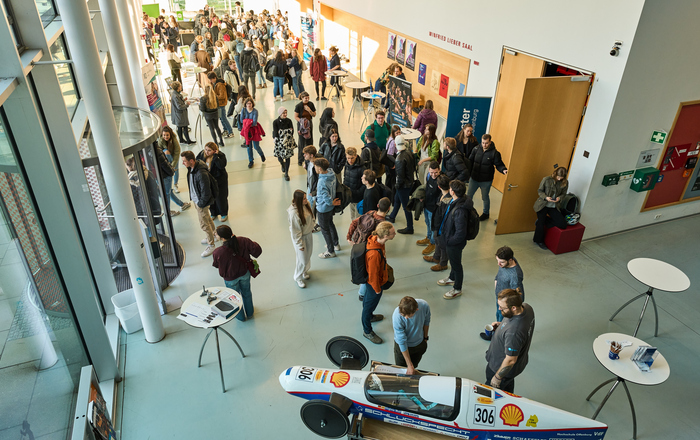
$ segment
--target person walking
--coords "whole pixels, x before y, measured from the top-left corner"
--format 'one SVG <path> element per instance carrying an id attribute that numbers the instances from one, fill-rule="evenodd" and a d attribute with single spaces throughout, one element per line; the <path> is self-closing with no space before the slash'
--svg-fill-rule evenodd
<path id="1" fill-rule="evenodd" d="M 313 252 L 313 239 L 312 234 L 315 222 L 310 204 L 303 190 L 295 190 L 292 202 L 290 206 L 287 210 L 292 240 L 295 249 L 296 259 L 296 263 L 294 275 L 294 279 L 300 288 L 306 288 L 305 280 L 310 278 L 308 273 L 311 265 L 311 256 Z"/>
<path id="2" fill-rule="evenodd" d="M 202 257 L 206 257 L 212 254 L 215 249 L 215 241 L 214 232 L 215 226 L 210 215 L 209 206 L 215 203 L 216 199 L 215 189 L 218 187 L 214 183 L 206 165 L 201 161 L 196 160 L 194 153 L 191 151 L 185 151 L 180 154 L 183 165 L 188 168 L 187 179 L 190 197 L 197 211 L 200 227 L 207 237 L 201 241 L 208 247 L 201 254 Z"/>
<path id="3" fill-rule="evenodd" d="M 396 192 L 394 200 L 394 207 L 392 213 L 388 216 L 387 220 L 393 223 L 401 206 L 403 208 L 406 219 L 406 227 L 397 231 L 399 234 L 414 234 L 412 213 L 408 208 L 408 204 L 413 186 L 416 169 L 415 159 L 412 153 L 407 150 L 407 144 L 402 135 L 395 138 L 396 147 L 399 152 L 395 162 L 396 180 Z"/>
<path id="4" fill-rule="evenodd" d="M 420 246 L 427 246 L 422 252 L 423 255 L 429 255 L 433 253 L 436 247 L 435 235 L 432 229 L 432 219 L 441 197 L 441 193 L 436 179 L 440 176 L 439 166 L 436 161 L 431 161 L 428 175 L 425 186 L 424 211 L 424 216 L 427 229 L 427 233 L 425 238 L 417 241 L 416 244 Z"/>
<path id="5" fill-rule="evenodd" d="M 228 95 L 225 81 L 219 78 L 215 72 L 210 72 L 207 76 L 211 86 L 213 87 L 218 107 L 218 116 L 223 128 L 223 137 L 229 138 L 234 136 L 233 130 L 228 120 L 226 113 L 226 105 L 228 101 Z"/>
<path id="6" fill-rule="evenodd" d="M 273 153 L 280 163 L 284 177 L 286 181 L 290 180 L 289 176 L 290 158 L 294 156 L 294 149 L 297 147 L 294 138 L 294 129 L 292 121 L 287 116 L 288 112 L 286 108 L 280 107 L 278 110 L 279 117 L 273 123 L 273 131 L 274 149 Z"/>
<path id="7" fill-rule="evenodd" d="M 248 238 L 234 235 L 232 229 L 226 225 L 221 225 L 216 230 L 216 235 L 224 243 L 214 251 L 212 266 L 219 270 L 219 274 L 224 280 L 226 287 L 235 290 L 241 295 L 244 309 L 235 316 L 238 320 L 245 321 L 254 315 L 254 307 L 251 288 L 251 275 L 249 269 L 249 264 L 251 257 L 258 258 L 262 253 L 262 248 L 258 243 Z"/>
<path id="8" fill-rule="evenodd" d="M 182 83 L 182 78 L 180 73 L 182 60 L 180 56 L 175 52 L 175 46 L 172 44 L 168 44 L 166 48 L 166 59 L 168 63 L 169 67 L 171 71 L 171 78 Z"/>
<path id="9" fill-rule="evenodd" d="M 521 295 L 516 290 L 507 289 L 498 293 L 498 306 L 504 318 L 502 322 L 493 322 L 494 333 L 485 357 L 487 362 L 486 371 L 486 384 L 510 393 L 514 393 L 515 378 L 524 370 L 529 360 L 528 355 L 532 340 L 535 324 L 535 316 L 533 308 L 528 304 L 523 302 Z"/>
<path id="10" fill-rule="evenodd" d="M 231 87 L 232 93 L 229 99 L 230 103 L 228 109 L 226 113 L 226 118 L 231 117 L 234 113 L 235 107 L 237 103 L 240 85 L 240 80 L 239 78 L 235 61 L 229 59 L 227 64 L 228 68 L 224 71 L 224 80 L 227 85 Z"/>
<path id="11" fill-rule="evenodd" d="M 303 58 L 300 58 L 296 48 L 290 50 L 290 55 L 288 59 L 288 64 L 290 71 L 290 76 L 293 72 L 295 74 L 292 78 L 292 87 L 294 92 L 294 96 L 298 98 L 301 91 L 303 91 L 302 74 L 303 70 L 301 62 L 303 62 Z"/>
<path id="12" fill-rule="evenodd" d="M 545 231 L 545 226 L 554 226 L 564 230 L 567 225 L 566 219 L 559 210 L 559 203 L 562 197 L 567 194 L 568 190 L 567 169 L 563 167 L 557 167 L 550 176 L 543 178 L 538 189 L 538 198 L 535 203 L 533 208 L 537 214 L 537 218 L 533 240 L 541 249 L 548 249 L 544 243 Z"/>
<path id="13" fill-rule="evenodd" d="M 355 147 L 349 147 L 345 149 L 346 159 L 346 164 L 344 170 L 343 182 L 352 192 L 352 200 L 350 204 L 351 221 L 354 220 L 360 216 L 358 211 L 357 204 L 361 202 L 364 196 L 365 186 L 362 182 L 362 178 L 364 170 L 362 159 L 358 155 Z"/>
<path id="14" fill-rule="evenodd" d="M 200 99 L 199 104 L 199 108 L 205 121 L 209 128 L 213 141 L 221 147 L 224 146 L 223 134 L 219 125 L 219 108 L 217 98 L 212 85 L 208 84 L 205 89 L 205 94 Z"/>
<path id="15" fill-rule="evenodd" d="M 469 172 L 466 160 L 462 154 L 457 148 L 457 143 L 454 138 L 448 137 L 445 141 L 446 150 L 442 162 L 442 171 L 452 180 L 460 180 L 466 184 L 469 180 Z"/>
<path id="16" fill-rule="evenodd" d="M 513 251 L 509 246 L 502 246 L 496 252 L 495 256 L 499 268 L 495 278 L 495 292 L 497 299 L 499 292 L 508 289 L 516 290 L 521 295 L 523 302 L 525 293 L 523 283 L 524 277 L 522 269 L 515 258 Z M 503 322 L 503 316 L 497 303 L 496 312 L 496 322 Z M 493 335 L 487 336 L 485 332 L 481 332 L 480 337 L 485 340 L 490 341 Z"/>
<path id="17" fill-rule="evenodd" d="M 436 272 L 443 271 L 448 269 L 448 257 L 444 237 L 438 236 L 438 231 L 442 220 L 449 205 L 452 200 L 450 193 L 450 180 L 443 173 L 437 177 L 437 185 L 440 192 L 439 199 L 431 220 L 432 235 L 435 241 L 435 253 L 431 256 L 427 255 L 423 256 L 424 261 L 437 264 L 431 266 L 431 270 Z"/>
<path id="18" fill-rule="evenodd" d="M 320 48 L 316 48 L 314 51 L 314 55 L 310 61 L 310 67 L 309 65 L 310 74 L 315 84 L 315 89 L 317 97 L 316 100 L 328 100 L 325 96 L 326 87 L 327 85 L 326 80 L 327 62 L 325 57 L 321 52 Z M 319 84 L 322 84 L 322 89 L 319 95 Z"/>
<path id="19" fill-rule="evenodd" d="M 195 157 L 206 164 L 210 174 L 216 180 L 218 191 L 215 202 L 210 208 L 210 213 L 212 220 L 216 220 L 218 216 L 221 216 L 221 221 L 224 222 L 228 220 L 228 210 L 229 206 L 228 199 L 228 172 L 226 171 L 227 159 L 225 154 L 220 150 L 216 144 L 212 142 L 208 142 L 202 151 Z"/>
<path id="20" fill-rule="evenodd" d="M 180 144 L 186 144 L 190 145 L 197 142 L 191 140 L 189 136 L 189 126 L 188 109 L 190 104 L 187 101 L 182 95 L 182 84 L 178 81 L 173 81 L 171 84 L 171 124 L 177 127 L 178 136 Z M 180 157 L 176 155 L 175 158 Z"/>
<path id="21" fill-rule="evenodd" d="M 388 213 L 391 207 L 391 200 L 387 197 L 380 199 L 376 210 L 366 212 L 356 219 L 351 222 L 346 238 L 349 243 L 353 245 L 366 242 L 369 237 L 379 224 L 385 221 Z M 358 291 L 359 300 L 362 302 L 367 288 L 365 284 L 361 284 Z"/>
<path id="22" fill-rule="evenodd" d="M 436 161 L 440 163 L 439 159 L 440 149 L 440 143 L 436 135 L 436 126 L 433 124 L 427 124 L 422 136 L 420 137 L 416 147 L 415 153 L 420 157 L 417 165 L 418 169 L 418 178 L 422 185 L 424 184 L 426 179 L 428 167 L 431 161 Z"/>
<path id="23" fill-rule="evenodd" d="M 259 154 L 262 162 L 266 162 L 266 158 L 262 150 L 259 145 L 260 141 L 265 134 L 261 126 L 257 123 L 258 117 L 258 110 L 254 108 L 256 104 L 252 98 L 246 98 L 245 105 L 241 112 L 240 117 L 242 125 L 241 135 L 245 138 L 249 162 L 248 168 L 252 168 L 254 164 L 253 149 Z"/>
<path id="24" fill-rule="evenodd" d="M 416 299 L 410 296 L 406 296 L 401 299 L 399 304 L 392 314 L 392 323 L 394 331 L 394 351 L 395 365 L 406 367 L 406 375 L 414 375 L 420 361 L 427 350 L 428 334 L 431 317 L 430 307 L 426 301 L 421 299 Z"/>
<path id="25" fill-rule="evenodd" d="M 303 161 L 303 150 L 306 146 L 314 144 L 313 139 L 313 125 L 312 118 L 316 116 L 316 109 L 314 104 L 310 100 L 310 95 L 306 92 L 301 92 L 300 95 L 301 101 L 294 107 L 294 117 L 297 122 L 297 128 L 299 133 L 298 142 L 299 149 L 298 158 L 298 165 L 302 167 Z"/>
<path id="26" fill-rule="evenodd" d="M 180 146 L 171 128 L 167 126 L 165 126 L 157 142 L 156 150 L 156 155 L 160 169 L 160 173 L 163 181 L 163 187 L 165 191 L 166 205 L 168 210 L 172 216 L 176 216 L 191 207 L 191 202 L 184 202 L 177 197 L 173 192 L 173 180 L 176 184 L 179 177 L 179 165 L 178 161 L 181 151 Z M 180 207 L 180 211 L 174 211 L 170 210 L 170 201 L 172 200 Z"/>
<path id="27" fill-rule="evenodd" d="M 482 137 L 481 148 L 474 148 L 470 155 L 468 163 L 470 176 L 467 194 L 471 200 L 477 189 L 481 190 L 483 206 L 483 211 L 480 220 L 483 221 L 489 219 L 490 209 L 490 201 L 489 194 L 495 173 L 494 168 L 506 176 L 508 170 L 502 160 L 501 155 L 496 148 L 489 134 L 484 134 Z"/>
<path id="28" fill-rule="evenodd" d="M 316 209 L 318 212 L 317 217 L 326 245 L 327 250 L 318 256 L 323 259 L 336 257 L 335 251 L 340 251 L 338 236 L 336 228 L 333 222 L 334 208 L 340 204 L 340 199 L 335 198 L 337 184 L 335 174 L 329 171 L 330 165 L 327 159 L 322 157 L 314 160 L 314 166 L 318 175 L 318 179 L 316 197 Z"/>
<path id="29" fill-rule="evenodd" d="M 261 69 L 257 55 L 252 46 L 252 42 L 249 40 L 245 40 L 245 47 L 240 54 L 239 63 L 240 61 L 240 66 L 239 70 L 242 74 L 242 84 L 246 86 L 254 99 L 256 99 L 256 93 L 255 80 L 256 72 Z"/>
<path id="30" fill-rule="evenodd" d="M 467 224 L 469 216 L 469 211 L 473 208 L 473 204 L 470 198 L 465 195 L 466 189 L 464 183 L 457 180 L 450 181 L 450 193 L 452 200 L 448 206 L 444 215 L 440 220 L 440 226 L 438 230 L 438 235 L 444 238 L 446 251 L 451 267 L 451 271 L 448 277 L 438 280 L 437 284 L 441 286 L 453 285 L 452 289 L 442 296 L 446 299 L 454 299 L 462 294 L 463 273 L 462 258 L 462 252 L 467 243 Z"/>
<path id="31" fill-rule="evenodd" d="M 284 87 L 285 77 L 288 71 L 288 67 L 282 51 L 277 51 L 273 60 L 270 61 L 269 65 L 269 69 L 273 69 L 272 73 L 273 81 L 273 94 L 276 102 L 279 96 L 279 101 L 284 101 Z"/>
<path id="32" fill-rule="evenodd" d="M 342 171 L 346 164 L 346 159 L 345 148 L 342 143 L 337 130 L 332 127 L 328 133 L 328 140 L 322 146 L 320 152 L 329 162 L 331 170 L 335 173 L 336 177 L 338 183 L 342 183 Z"/>
<path id="33" fill-rule="evenodd" d="M 387 241 L 391 240 L 396 236 L 396 232 L 393 226 L 390 222 L 381 222 L 376 228 L 367 240 L 365 258 L 365 265 L 369 279 L 365 285 L 365 291 L 361 319 L 363 330 L 363 336 L 375 344 L 380 344 L 384 341 L 373 331 L 372 322 L 378 322 L 384 319 L 383 315 L 374 313 L 380 301 L 383 289 L 389 278 L 388 273 L 385 245 Z"/>

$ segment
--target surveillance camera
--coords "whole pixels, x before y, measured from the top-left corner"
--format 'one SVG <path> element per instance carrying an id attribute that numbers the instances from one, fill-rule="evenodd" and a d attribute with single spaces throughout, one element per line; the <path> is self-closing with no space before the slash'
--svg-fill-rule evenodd
<path id="1" fill-rule="evenodd" d="M 610 55 L 614 57 L 618 56 L 619 54 L 619 48 L 617 47 L 613 47 L 610 52 Z"/>

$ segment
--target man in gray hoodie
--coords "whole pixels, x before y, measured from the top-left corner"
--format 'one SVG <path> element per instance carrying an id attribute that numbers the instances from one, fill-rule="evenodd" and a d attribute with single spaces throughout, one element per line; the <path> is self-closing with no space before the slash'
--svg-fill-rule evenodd
<path id="1" fill-rule="evenodd" d="M 315 169 L 318 174 L 318 179 L 316 195 L 316 208 L 318 213 L 317 218 L 319 224 L 324 238 L 326 242 L 327 250 L 318 256 L 323 259 L 336 257 L 335 251 L 339 251 L 340 249 L 337 231 L 333 221 L 334 207 L 341 204 L 340 199 L 335 198 L 337 183 L 335 173 L 328 172 L 330 164 L 327 159 L 322 157 L 314 159 L 314 165 Z"/>

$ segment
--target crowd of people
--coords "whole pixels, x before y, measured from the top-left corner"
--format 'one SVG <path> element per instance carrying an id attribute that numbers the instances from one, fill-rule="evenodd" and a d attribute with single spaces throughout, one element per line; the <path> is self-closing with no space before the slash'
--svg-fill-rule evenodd
<path id="1" fill-rule="evenodd" d="M 448 136 L 442 143 L 437 136 L 438 118 L 429 99 L 412 125 L 423 134 L 413 144 L 402 137 L 400 126 L 388 124 L 384 110 L 376 110 L 374 119 L 355 140 L 361 147 L 345 146 L 341 138 L 334 108 L 327 105 L 320 114 L 300 78 L 306 69 L 315 84 L 316 101 L 326 100 L 326 71 L 341 68 L 337 48 L 329 49 L 330 63 L 317 47 L 307 68 L 297 38 L 289 31 L 286 15 L 245 12 L 237 4 L 236 15 L 219 17 L 205 8 L 196 16 L 195 39 L 189 56 L 204 72 L 197 80 L 203 89 L 200 98 L 184 97 L 177 44 L 178 22 L 158 16 L 146 44 L 157 38 L 165 46 L 173 80 L 171 84 L 171 123 L 178 131 L 164 126 L 157 153 L 167 197 L 181 208 L 170 212 L 174 216 L 194 205 L 204 236 L 202 257 L 213 256 L 213 264 L 227 286 L 241 293 L 244 311 L 237 317 L 244 321 L 254 315 L 251 279 L 258 273 L 253 260 L 262 254 L 262 247 L 250 238 L 235 235 L 230 226 L 214 224 L 214 220 L 228 221 L 229 191 L 225 141 L 238 133 L 248 153 L 248 168 L 254 167 L 253 149 L 263 163 L 267 160 L 259 144 L 265 134 L 256 107 L 256 90 L 271 82 L 275 101 L 285 100 L 284 85 L 298 100 L 291 116 L 286 108 L 278 107 L 271 127 L 274 149 L 284 180 L 289 181 L 290 166 L 296 150 L 298 165 L 305 168 L 306 188 L 292 191 L 287 216 L 296 262 L 292 278 L 299 288 L 306 288 L 311 276 L 315 232 L 321 232 L 325 244 L 318 259 L 337 258 L 342 248 L 333 216 L 349 212 L 351 223 L 345 237 L 349 246 L 352 274 L 362 306 L 360 321 L 364 338 L 379 345 L 384 341 L 372 328 L 385 317 L 375 312 L 383 295 L 395 282 L 385 245 L 399 234 L 414 235 L 414 219 L 423 214 L 427 235 L 416 242 L 433 272 L 450 272 L 435 282 L 450 289 L 442 294 L 447 301 L 462 296 L 464 277 L 462 254 L 479 223 L 490 217 L 489 193 L 495 172 L 509 172 L 489 133 L 477 139 L 469 123 L 453 138 Z M 498 269 L 495 276 L 496 318 L 479 336 L 491 344 L 487 352 L 486 383 L 513 392 L 515 378 L 525 367 L 534 325 L 534 310 L 524 302 L 523 271 L 510 248 L 504 245 L 495 252 Z M 395 363 L 406 368 L 413 375 L 427 349 L 431 312 L 427 300 L 405 295 L 392 314 Z M 533 241 L 543 248 L 545 226 L 567 226 L 557 207 L 568 188 L 566 168 L 559 168 L 542 180 L 534 208 L 538 218 Z M 196 143 L 189 136 L 188 107 L 196 102 L 213 139 L 197 154 L 179 147 Z M 183 202 L 178 196 L 178 156 L 187 170 L 187 187 L 191 201 Z M 392 64 L 376 84 L 386 86 L 388 75 L 404 76 L 399 65 Z M 481 189 L 482 213 L 475 212 L 472 197 Z M 396 230 L 397 216 L 402 209 L 406 225 Z M 318 125 L 318 143 L 314 142 L 314 125 Z"/>

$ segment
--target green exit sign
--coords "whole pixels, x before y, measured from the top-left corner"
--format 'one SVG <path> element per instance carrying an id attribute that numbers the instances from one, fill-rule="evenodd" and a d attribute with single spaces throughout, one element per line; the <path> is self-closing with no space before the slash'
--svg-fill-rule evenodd
<path id="1" fill-rule="evenodd" d="M 666 132 L 660 131 L 653 131 L 650 141 L 654 143 L 660 144 L 664 144 L 667 134 Z"/>

